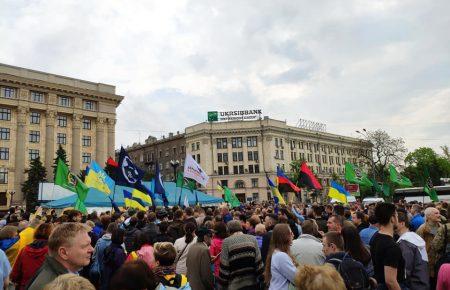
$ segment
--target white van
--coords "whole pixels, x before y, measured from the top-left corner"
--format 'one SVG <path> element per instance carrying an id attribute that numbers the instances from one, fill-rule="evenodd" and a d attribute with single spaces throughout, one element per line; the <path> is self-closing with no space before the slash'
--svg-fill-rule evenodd
<path id="1" fill-rule="evenodd" d="M 374 203 L 382 202 L 386 201 L 382 198 L 376 197 L 368 197 L 364 198 L 362 202 L 363 202 L 364 205 Z"/>

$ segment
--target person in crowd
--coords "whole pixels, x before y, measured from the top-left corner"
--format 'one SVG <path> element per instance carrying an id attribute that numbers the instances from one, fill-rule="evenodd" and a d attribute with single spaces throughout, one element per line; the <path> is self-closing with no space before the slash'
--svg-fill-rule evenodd
<path id="1" fill-rule="evenodd" d="M 100 289 L 105 290 L 109 289 L 110 281 L 114 274 L 124 263 L 126 259 L 126 255 L 125 251 L 122 246 L 124 239 L 124 235 L 125 231 L 121 228 L 117 228 L 112 231 L 111 237 L 111 242 L 109 246 L 104 250 L 103 261 L 103 270 L 100 278 Z"/>
<path id="2" fill-rule="evenodd" d="M 281 208 L 280 213 L 280 215 L 288 220 L 289 227 L 290 227 L 292 232 L 294 235 L 294 239 L 297 239 L 300 234 L 299 230 L 297 226 L 297 222 L 298 222 L 297 218 L 286 208 Z"/>
<path id="3" fill-rule="evenodd" d="M 265 227 L 264 224 L 257 224 L 255 228 L 255 237 L 258 243 L 258 246 L 260 249 L 261 250 L 264 236 L 267 232 Z"/>
<path id="4" fill-rule="evenodd" d="M 447 209 L 447 223 L 442 226 L 438 229 L 437 233 L 432 242 L 430 251 L 429 255 L 433 257 L 433 260 L 436 261 L 435 270 L 436 274 L 439 270 L 438 268 L 442 262 L 443 263 L 447 262 L 450 255 L 450 206 Z"/>
<path id="5" fill-rule="evenodd" d="M 426 250 L 426 245 L 424 240 L 417 234 L 409 231 L 410 226 L 408 220 L 408 215 L 404 212 L 398 212 L 398 222 L 396 231 L 399 236 L 398 243 L 402 252 L 403 259 L 405 260 L 406 284 L 410 290 L 418 290 L 422 289 L 425 290 L 429 289 L 428 257 Z"/>
<path id="6" fill-rule="evenodd" d="M 136 227 L 137 229 L 141 230 L 146 226 L 147 220 L 147 212 L 143 210 L 141 210 L 136 213 L 136 218 L 137 216 L 138 220 Z"/>
<path id="7" fill-rule="evenodd" d="M 196 206 L 194 210 L 194 214 L 197 225 L 199 227 L 203 224 L 206 216 L 205 211 L 204 209 L 199 206 Z"/>
<path id="8" fill-rule="evenodd" d="M 261 258 L 261 254 L 255 236 L 244 234 L 240 221 L 228 221 L 227 225 L 230 236 L 223 240 L 221 257 L 221 258 L 218 281 L 217 279 L 219 289 L 237 289 L 251 289 L 256 288 L 261 284 L 263 276 L 263 264 Z"/>
<path id="9" fill-rule="evenodd" d="M 16 289 L 23 290 L 30 280 L 35 274 L 45 261 L 45 257 L 48 252 L 48 240 L 51 233 L 53 229 L 53 224 L 44 223 L 46 224 L 40 224 L 34 232 L 34 241 L 21 250 L 17 258 L 11 273 L 10 280 L 17 285 Z"/>
<path id="10" fill-rule="evenodd" d="M 78 210 L 72 209 L 68 210 L 66 210 L 65 213 L 66 213 L 68 218 L 68 222 L 81 222 L 83 218 L 83 217 L 82 213 Z"/>
<path id="11" fill-rule="evenodd" d="M 373 236 L 378 230 L 378 223 L 374 214 L 371 215 L 370 214 L 368 219 L 369 223 L 369 227 L 364 229 L 359 232 L 360 237 L 364 244 L 364 245 L 369 246 L 371 240 Z"/>
<path id="12" fill-rule="evenodd" d="M 442 265 L 439 270 L 437 279 L 436 290 L 446 290 L 450 289 L 450 264 L 448 263 Z"/>
<path id="13" fill-rule="evenodd" d="M 410 211 L 412 218 L 411 217 L 410 227 L 411 231 L 416 232 L 419 227 L 426 222 L 423 216 L 422 215 L 421 208 L 419 204 L 413 204 Z"/>
<path id="14" fill-rule="evenodd" d="M 291 253 L 294 258 L 295 256 L 296 262 L 300 265 L 304 265 L 308 264 L 317 265 L 323 265 L 325 261 L 325 257 L 322 250 L 322 244 L 321 240 L 317 238 L 319 235 L 318 230 L 318 226 L 315 220 L 311 219 L 312 220 L 306 220 L 302 225 L 302 230 L 303 234 L 297 239 L 293 241 L 291 248 Z"/>
<path id="15" fill-rule="evenodd" d="M 267 261 L 266 260 L 269 249 L 272 232 L 273 229 L 278 222 L 278 216 L 274 214 L 267 214 L 264 220 L 264 224 L 266 228 L 267 233 L 263 236 L 262 246 L 261 247 L 261 254 L 263 262 Z"/>
<path id="16" fill-rule="evenodd" d="M 317 266 L 319 265 L 303 265 L 298 268 L 295 280 L 296 289 L 299 290 L 346 290 L 345 284 L 340 274 L 336 270 L 333 266 L 329 265 Z"/>
<path id="17" fill-rule="evenodd" d="M 194 216 L 194 210 L 190 207 L 186 207 L 184 211 L 184 221 L 183 221 L 185 225 L 188 223 L 193 223 L 196 227 L 197 230 L 197 222 Z"/>
<path id="18" fill-rule="evenodd" d="M 350 212 L 346 210 L 343 205 L 338 204 L 336 205 L 335 205 L 333 209 L 334 215 L 336 215 L 342 217 L 342 221 L 343 221 L 341 228 L 342 228 L 345 226 L 349 226 L 354 227 L 355 225 L 349 220 L 350 214 Z M 348 217 L 347 219 L 346 214 L 347 212 Z"/>
<path id="19" fill-rule="evenodd" d="M 93 286 L 90 282 L 90 281 L 85 278 L 75 274 L 71 273 L 67 273 L 59 276 L 52 281 L 51 283 L 47 284 L 44 288 L 44 290 L 95 290 L 94 284 Z"/>
<path id="20" fill-rule="evenodd" d="M 176 267 L 176 273 L 186 275 L 187 271 L 186 265 L 186 261 L 187 255 L 191 246 L 197 241 L 197 237 L 195 235 L 195 231 L 197 227 L 196 223 L 190 222 L 184 225 L 184 230 L 185 234 L 184 237 L 180 238 L 175 241 L 174 246 L 177 252 L 177 256 L 175 261 Z"/>
<path id="21" fill-rule="evenodd" d="M 138 237 L 137 244 L 136 242 L 136 247 L 138 250 L 130 252 L 128 256 L 126 261 L 132 261 L 138 259 L 140 259 L 146 262 L 148 266 L 152 269 L 155 265 L 154 252 L 153 244 L 152 240 L 150 236 L 147 232 L 141 232 Z"/>
<path id="22" fill-rule="evenodd" d="M 20 236 L 19 243 L 19 251 L 25 247 L 27 245 L 31 244 L 34 240 L 34 234 L 37 227 L 42 223 L 40 219 L 34 218 L 33 218 L 28 226 L 19 233 L 19 238 Z"/>
<path id="23" fill-rule="evenodd" d="M 287 290 L 290 284 L 294 284 L 296 269 L 296 262 L 290 254 L 290 249 L 293 239 L 293 234 L 290 227 L 286 224 L 277 224 L 273 230 L 269 251 L 265 265 L 264 278 L 266 284 L 269 285 L 269 290 Z"/>
<path id="24" fill-rule="evenodd" d="M 199 227 L 196 232 L 197 240 L 195 244 L 191 247 L 188 253 L 186 261 L 187 273 L 187 278 L 192 288 L 196 290 L 212 290 L 214 287 L 214 283 L 213 274 L 211 270 L 211 257 L 209 251 L 209 247 L 211 244 L 212 235 L 212 231 L 207 229 L 203 227 Z"/>
<path id="25" fill-rule="evenodd" d="M 149 212 L 147 215 L 147 219 L 148 221 L 144 228 L 142 228 L 142 232 L 143 232 L 150 237 L 152 244 L 154 243 L 158 234 L 160 233 L 158 225 L 156 223 L 156 214 L 153 212 Z"/>
<path id="26" fill-rule="evenodd" d="M 245 224 L 245 228 L 247 232 L 247 234 L 256 235 L 256 229 L 255 229 L 258 224 L 261 224 L 261 220 L 260 220 L 259 216 L 255 215 L 252 215 L 251 217 L 247 219 Z"/>
<path id="27" fill-rule="evenodd" d="M 359 236 L 358 229 L 354 227 L 344 227 L 341 232 L 344 242 L 344 251 L 348 253 L 353 259 L 362 263 L 369 275 L 373 276 L 373 265 L 371 259 L 370 251 L 368 249 L 364 244 Z"/>
<path id="28" fill-rule="evenodd" d="M 11 267 L 13 267 L 16 259 L 19 253 L 20 245 L 20 237 L 18 231 L 18 226 L 6 225 L 0 231 L 0 249 L 3 250 L 8 258 Z"/>
<path id="29" fill-rule="evenodd" d="M 183 217 L 183 211 L 180 209 L 178 209 L 174 212 L 173 219 L 168 229 L 168 234 L 174 241 L 184 236 L 184 224 L 182 219 Z"/>
<path id="30" fill-rule="evenodd" d="M 129 220 L 128 226 L 126 226 L 124 238 L 124 243 L 127 253 L 130 253 L 138 249 L 137 244 L 138 238 L 141 232 L 137 227 L 138 219 L 136 216 L 131 216 Z"/>
<path id="31" fill-rule="evenodd" d="M 328 231 L 323 237 L 323 253 L 326 257 L 325 262 L 332 265 L 338 270 L 340 263 L 336 260 L 342 260 L 346 254 L 344 251 L 344 241 L 342 236 L 340 232 L 332 231 Z"/>
<path id="32" fill-rule="evenodd" d="M 144 261 L 140 260 L 136 260 L 134 261 L 128 262 L 122 265 L 120 269 L 116 272 L 112 278 L 111 283 L 110 290 L 153 290 L 157 288 L 158 282 L 157 278 L 153 272 L 147 265 Z"/>
<path id="33" fill-rule="evenodd" d="M 223 219 L 223 222 L 227 223 L 226 224 L 233 219 L 232 215 L 230 214 L 228 206 L 224 205 L 221 208 L 221 215 Z"/>
<path id="34" fill-rule="evenodd" d="M 325 233 L 328 231 L 327 224 L 327 218 L 326 220 L 323 216 L 323 207 L 317 205 L 313 205 L 312 207 L 313 213 L 314 218 L 318 226 L 318 231 L 321 231 Z M 302 228 L 303 230 L 303 227 Z"/>
<path id="35" fill-rule="evenodd" d="M 0 249 L 0 275 L 1 273 L 0 280 L 0 289 L 8 289 L 9 283 L 9 278 L 11 271 L 11 267 L 8 259 L 4 251 Z"/>
<path id="36" fill-rule="evenodd" d="M 103 261 L 105 250 L 111 243 L 112 232 L 116 230 L 118 227 L 116 223 L 110 223 L 107 227 L 105 232 L 101 238 L 97 241 L 92 257 L 92 261 L 91 268 L 89 274 L 91 280 L 96 284 L 101 280 L 101 276 L 104 270 L 104 263 Z"/>
<path id="37" fill-rule="evenodd" d="M 424 210 L 425 218 L 425 223 L 420 226 L 417 230 L 416 233 L 424 239 L 426 244 L 426 250 L 429 254 L 432 252 L 431 249 L 432 242 L 437 233 L 438 230 L 441 225 L 441 219 L 439 210 L 434 207 L 429 207 Z M 436 261 L 434 255 L 428 255 L 428 263 L 430 279 L 430 287 L 434 289 L 437 274 L 434 269 Z"/>
<path id="38" fill-rule="evenodd" d="M 328 231 L 332 231 L 339 232 L 339 234 L 344 226 L 344 217 L 339 215 L 333 215 L 328 218 L 327 225 Z"/>
<path id="39" fill-rule="evenodd" d="M 364 229 L 369 227 L 369 225 L 365 220 L 366 217 L 364 213 L 360 211 L 357 211 L 352 213 L 352 221 L 353 223 L 356 227 L 358 231 L 358 233 L 362 231 Z"/>
<path id="40" fill-rule="evenodd" d="M 375 215 L 380 228 L 378 232 L 374 234 L 370 243 L 370 248 L 374 269 L 374 277 L 379 285 L 388 289 L 407 289 L 405 285 L 405 264 L 400 247 L 394 240 L 394 229 L 398 223 L 398 219 L 395 205 L 390 203 L 378 203 L 375 208 Z"/>
<path id="41" fill-rule="evenodd" d="M 55 227 L 49 237 L 48 242 L 48 254 L 43 264 L 39 269 L 36 274 L 30 281 L 28 285 L 28 290 L 41 290 L 44 286 L 52 281 L 57 277 L 63 274 L 70 273 L 76 273 L 83 267 L 89 264 L 93 249 L 90 243 L 90 238 L 88 234 L 90 230 L 86 225 L 78 223 L 65 223 Z"/>
<path id="42" fill-rule="evenodd" d="M 168 230 L 170 223 L 167 221 L 163 221 L 158 225 L 159 227 L 159 233 L 156 237 L 155 242 L 169 242 L 173 243 L 175 240 L 168 234 Z"/>
<path id="43" fill-rule="evenodd" d="M 177 252 L 172 243 L 164 242 L 154 244 L 154 252 L 156 264 L 154 271 L 157 278 L 158 284 L 157 290 L 175 289 L 190 290 L 191 288 L 186 276 L 175 272 L 175 261 L 177 256 Z"/>
<path id="44" fill-rule="evenodd" d="M 220 256 L 222 249 L 222 244 L 224 239 L 228 237 L 228 231 L 226 226 L 225 223 L 221 222 L 216 222 L 213 227 L 214 233 L 213 238 L 211 242 L 210 248 L 210 253 L 214 268 L 214 276 L 217 277 L 219 276 L 220 260 Z"/>

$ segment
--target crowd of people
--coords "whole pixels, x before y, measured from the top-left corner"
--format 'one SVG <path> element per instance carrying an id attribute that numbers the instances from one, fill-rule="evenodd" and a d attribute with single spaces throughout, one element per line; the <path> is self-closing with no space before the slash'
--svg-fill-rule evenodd
<path id="1" fill-rule="evenodd" d="M 448 203 L 425 204 L 400 202 L 395 203 L 335 205 L 329 204 L 293 204 L 276 206 L 272 203 L 244 204 L 231 210 L 226 205 L 215 207 L 159 208 L 140 211 L 130 208 L 121 212 L 93 212 L 87 215 L 72 209 L 59 214 L 54 210 L 41 211 L 31 214 L 15 206 L 0 219 L 0 289 L 53 289 L 110 289 L 114 290 L 215 289 L 323 290 L 366 289 L 450 289 L 450 223 L 446 222 L 450 215 Z"/>

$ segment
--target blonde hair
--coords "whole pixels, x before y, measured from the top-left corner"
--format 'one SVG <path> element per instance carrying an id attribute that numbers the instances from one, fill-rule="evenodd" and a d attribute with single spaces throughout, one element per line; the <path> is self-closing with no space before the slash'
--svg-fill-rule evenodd
<path id="1" fill-rule="evenodd" d="M 71 246 L 77 234 L 81 232 L 89 233 L 90 229 L 86 224 L 70 222 L 68 223 L 64 223 L 56 226 L 52 232 L 49 237 L 48 242 L 49 255 L 51 256 L 56 254 L 58 250 L 61 246 Z"/>
<path id="2" fill-rule="evenodd" d="M 255 231 L 256 235 L 261 236 L 265 234 L 266 233 L 266 229 L 264 225 L 262 224 L 258 224 L 257 226 L 256 224 Z"/>
<path id="3" fill-rule="evenodd" d="M 297 290 L 321 290 L 325 289 L 330 290 L 346 290 L 345 284 L 340 274 L 336 270 L 334 266 L 325 264 L 324 266 L 308 265 L 300 266 L 297 271 L 295 281 L 295 285 L 297 286 Z"/>
<path id="4" fill-rule="evenodd" d="M 92 285 L 90 281 L 85 278 L 75 274 L 69 273 L 68 274 L 64 274 L 59 276 L 45 287 L 44 290 L 95 290 L 95 287 Z"/>

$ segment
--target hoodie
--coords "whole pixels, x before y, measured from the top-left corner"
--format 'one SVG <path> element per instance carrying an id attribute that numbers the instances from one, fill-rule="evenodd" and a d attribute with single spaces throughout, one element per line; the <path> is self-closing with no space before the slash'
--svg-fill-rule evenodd
<path id="1" fill-rule="evenodd" d="M 428 262 L 428 258 L 426 250 L 426 243 L 420 236 L 413 232 L 406 232 L 399 238 L 398 243 L 402 252 L 402 255 L 405 261 L 405 265 L 406 283 L 408 287 L 412 290 L 425 290 L 429 289 L 429 279 Z"/>
<path id="2" fill-rule="evenodd" d="M 407 232 L 400 236 L 400 237 L 398 241 L 399 243 L 401 240 L 405 240 L 417 246 L 423 260 L 427 262 L 428 262 L 428 257 L 426 249 L 426 244 L 424 240 L 417 234 L 414 232 Z"/>

